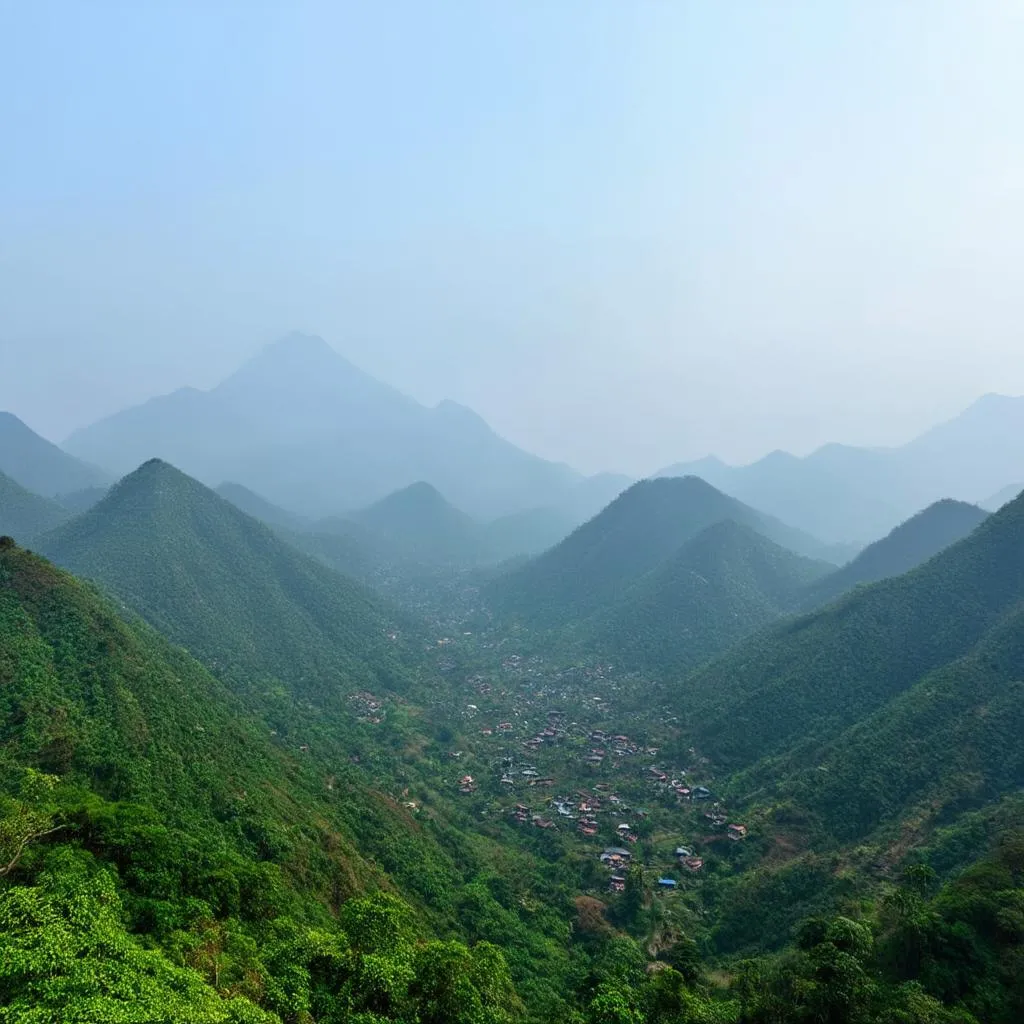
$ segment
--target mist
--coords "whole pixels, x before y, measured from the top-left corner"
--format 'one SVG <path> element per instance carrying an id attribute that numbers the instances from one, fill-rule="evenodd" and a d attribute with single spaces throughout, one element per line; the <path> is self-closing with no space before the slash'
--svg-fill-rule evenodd
<path id="1" fill-rule="evenodd" d="M 471 407 L 516 445 L 583 470 L 640 473 L 710 452 L 742 462 L 779 447 L 802 454 L 829 440 L 871 445 L 900 443 L 988 391 L 1023 392 L 1024 134 L 1017 107 L 1024 90 L 1024 17 L 1018 4 L 599 4 L 567 1 L 555 4 L 430 4 L 147 5 L 46 3 L 8 11 L 2 78 L 5 156 L 0 173 L 0 404 L 55 441 L 106 414 L 185 385 L 210 388 L 265 344 L 294 329 L 317 333 L 358 366 L 430 405 L 446 397 Z"/>

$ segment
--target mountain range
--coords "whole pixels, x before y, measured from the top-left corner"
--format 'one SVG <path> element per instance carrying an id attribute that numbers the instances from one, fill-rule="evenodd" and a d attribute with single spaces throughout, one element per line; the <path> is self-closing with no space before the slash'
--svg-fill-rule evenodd
<path id="1" fill-rule="evenodd" d="M 473 411 L 448 400 L 430 409 L 358 369 L 318 337 L 292 334 L 262 351 L 210 391 L 185 388 L 114 415 L 76 432 L 63 443 L 67 451 L 122 476 L 150 458 L 162 458 L 211 486 L 233 480 L 280 506 L 313 518 L 359 509 L 418 481 L 428 481 L 467 514 L 483 520 L 542 507 L 584 507 L 584 517 L 595 512 L 628 481 L 602 476 L 591 482 L 568 467 L 530 455 L 499 436 Z"/>
<path id="2" fill-rule="evenodd" d="M 487 597 L 498 612 L 522 619 L 538 627 L 548 628 L 577 620 L 616 605 L 639 579 L 676 555 L 682 546 L 710 526 L 728 519 L 747 527 L 791 551 L 810 557 L 823 557 L 829 546 L 726 495 L 698 477 L 649 479 L 637 483 L 556 546 L 516 570 L 494 581 L 487 589 Z"/>
<path id="3" fill-rule="evenodd" d="M 936 426 L 904 446 L 889 448 L 861 448 L 831 443 L 802 458 L 778 451 L 746 466 L 730 466 L 713 457 L 667 467 L 658 476 L 698 475 L 725 492 L 828 541 L 865 544 L 881 536 L 925 506 L 946 497 L 975 503 L 1021 479 L 1021 468 L 1024 464 L 1024 399 L 991 394 L 981 398 L 953 420 Z"/>
<path id="4" fill-rule="evenodd" d="M 973 532 L 911 571 L 858 589 L 815 612 L 783 622 L 739 646 L 718 661 L 686 678 L 679 695 L 694 742 L 709 756 L 739 768 L 783 755 L 793 764 L 818 765 L 817 750 L 862 719 L 880 711 L 930 674 L 950 665 L 985 643 L 987 635 L 1010 629 L 1024 596 L 1024 500 L 1018 499 L 983 521 Z"/>
<path id="5" fill-rule="evenodd" d="M 304 555 L 212 491 L 160 460 L 151 460 L 119 482 L 95 507 L 37 540 L 40 550 L 60 565 L 103 585 L 170 639 L 183 645 L 198 659 L 242 689 L 263 689 L 281 682 L 308 700 L 338 699 L 361 686 L 383 686 L 398 690 L 404 686 L 396 655 L 401 619 L 360 585 Z"/>

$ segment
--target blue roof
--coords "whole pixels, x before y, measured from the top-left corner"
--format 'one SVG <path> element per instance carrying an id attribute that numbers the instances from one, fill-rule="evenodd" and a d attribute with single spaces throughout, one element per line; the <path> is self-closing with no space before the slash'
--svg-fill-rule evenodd
<path id="1" fill-rule="evenodd" d="M 658 880 L 658 884 L 663 886 L 670 887 L 675 887 L 678 883 L 673 879 L 665 878 L 661 878 Z"/>

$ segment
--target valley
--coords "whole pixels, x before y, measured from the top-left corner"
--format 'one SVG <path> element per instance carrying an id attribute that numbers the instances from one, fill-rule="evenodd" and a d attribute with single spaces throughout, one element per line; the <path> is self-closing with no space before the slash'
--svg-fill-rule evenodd
<path id="1" fill-rule="evenodd" d="M 13 1007 L 59 1006 L 68 991 L 114 1020 L 125 1000 L 101 981 L 110 972 L 145 991 L 153 1019 L 250 1022 L 612 1022 L 666 1024 L 786 1024 L 815 1020 L 1011 1024 L 1022 996 L 1011 967 L 1024 934 L 989 917 L 1024 893 L 1024 764 L 1017 739 L 1023 726 L 1024 497 L 989 513 L 964 501 L 937 500 L 852 556 L 694 476 L 599 481 L 574 505 L 561 482 L 533 509 L 472 516 L 425 479 L 359 507 L 277 504 L 242 482 L 210 486 L 160 458 L 149 458 L 113 484 L 16 429 L 0 449 L 0 552 L 0 691 L 2 695 L 0 951 L 16 968 L 0 976 L 0 991 Z M 35 451 L 83 489 L 35 494 L 17 476 Z M 92 945 L 73 908 L 107 906 L 110 944 Z M 50 981 L 39 974 L 33 952 L 56 927 L 64 937 Z M 841 957 L 860 983 L 846 992 L 820 966 Z M 310 358 L 322 377 L 324 350 L 301 343 L 288 358 Z M 266 397 L 270 373 L 256 366 L 257 393 Z"/>

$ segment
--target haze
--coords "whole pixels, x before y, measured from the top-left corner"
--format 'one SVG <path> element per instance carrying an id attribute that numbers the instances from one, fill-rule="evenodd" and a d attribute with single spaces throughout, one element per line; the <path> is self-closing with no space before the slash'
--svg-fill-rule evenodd
<path id="1" fill-rule="evenodd" d="M 1018 2 L 682 3 L 656 2 L 135 4 L 5 4 L 0 86 L 4 155 L 0 168 L 0 404 L 55 440 L 106 413 L 186 384 L 209 387 L 265 343 L 293 329 L 315 331 L 364 369 L 430 404 L 448 397 L 474 408 L 511 441 L 584 470 L 641 472 L 709 452 L 742 461 L 779 447 L 802 453 L 830 439 L 862 444 L 898 443 L 988 391 L 1024 393 L 1024 121 L 1024 8 Z"/>

